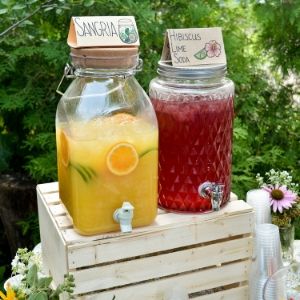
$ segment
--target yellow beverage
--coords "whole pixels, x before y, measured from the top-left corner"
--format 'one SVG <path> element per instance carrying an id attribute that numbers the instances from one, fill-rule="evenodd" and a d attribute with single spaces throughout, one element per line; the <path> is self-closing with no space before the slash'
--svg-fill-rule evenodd
<path id="1" fill-rule="evenodd" d="M 153 222 L 157 212 L 158 131 L 156 127 L 142 119 L 126 114 L 118 114 L 110 117 L 100 118 L 86 122 L 73 122 L 66 124 L 62 123 L 58 124 L 56 134 L 57 142 L 59 189 L 61 199 L 73 220 L 75 229 L 81 234 L 88 235 L 119 230 L 119 225 L 113 219 L 113 214 L 116 209 L 121 207 L 124 201 L 129 201 L 134 207 L 134 216 L 132 225 L 135 227 L 147 225 Z"/>

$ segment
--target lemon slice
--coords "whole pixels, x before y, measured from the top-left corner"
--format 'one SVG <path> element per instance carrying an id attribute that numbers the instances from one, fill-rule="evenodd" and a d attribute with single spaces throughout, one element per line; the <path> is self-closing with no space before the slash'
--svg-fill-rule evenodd
<path id="1" fill-rule="evenodd" d="M 127 175 L 134 171 L 138 164 L 139 160 L 138 154 L 135 148 L 132 144 L 123 142 L 117 144 L 112 147 L 107 156 L 106 160 L 107 166 L 111 173 L 112 173 L 119 176 Z"/>
<path id="2" fill-rule="evenodd" d="M 60 147 L 61 159 L 64 166 L 68 166 L 69 162 L 69 149 L 68 140 L 64 131 L 61 131 L 60 134 Z"/>

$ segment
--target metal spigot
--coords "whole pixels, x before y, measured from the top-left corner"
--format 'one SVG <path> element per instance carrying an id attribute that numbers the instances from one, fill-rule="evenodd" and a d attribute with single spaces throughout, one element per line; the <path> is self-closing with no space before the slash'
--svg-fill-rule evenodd
<path id="1" fill-rule="evenodd" d="M 224 184 L 223 184 L 212 182 L 207 181 L 199 185 L 198 190 L 198 192 L 200 196 L 211 200 L 212 208 L 213 211 L 219 211 L 223 197 L 224 191 Z"/>
<path id="2" fill-rule="evenodd" d="M 126 233 L 131 232 L 132 230 L 132 226 L 133 212 L 134 208 L 131 204 L 130 202 L 123 202 L 123 204 L 121 208 L 116 209 L 113 215 L 113 220 L 114 218 L 115 222 L 119 223 L 120 225 L 121 232 Z"/>

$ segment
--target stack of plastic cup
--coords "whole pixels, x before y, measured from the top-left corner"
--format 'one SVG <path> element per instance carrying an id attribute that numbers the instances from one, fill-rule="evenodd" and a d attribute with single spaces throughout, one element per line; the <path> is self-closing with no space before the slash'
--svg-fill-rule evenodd
<path id="1" fill-rule="evenodd" d="M 269 194 L 267 191 L 260 189 L 255 189 L 247 192 L 246 199 L 247 203 L 254 208 L 255 214 L 255 224 L 271 223 L 271 216 L 270 201 Z"/>
<path id="2" fill-rule="evenodd" d="M 260 189 L 255 189 L 247 192 L 246 200 L 248 204 L 254 208 L 255 214 L 255 226 L 266 223 L 271 223 L 271 212 L 269 194 L 267 191 Z M 253 235 L 254 239 L 253 240 L 254 251 L 253 252 L 252 262 L 249 281 L 251 296 L 250 298 L 254 300 L 262 299 L 262 289 L 265 282 L 267 278 L 267 276 L 260 275 L 260 279 L 258 281 L 258 267 L 259 269 L 257 258 L 258 257 L 256 243 L 257 243 L 256 238 L 256 234 L 254 231 Z"/>
<path id="3" fill-rule="evenodd" d="M 282 267 L 282 261 L 281 246 L 278 226 L 271 224 L 261 224 L 256 226 L 256 245 L 258 257 L 258 262 L 260 263 L 261 271 L 267 272 L 268 276 L 272 275 L 275 272 Z"/>
<path id="4" fill-rule="evenodd" d="M 295 240 L 294 243 L 294 258 L 296 262 L 300 263 L 300 240 Z"/>
<path id="5" fill-rule="evenodd" d="M 295 262 L 285 267 L 280 269 L 269 278 L 266 283 L 264 289 L 264 300 L 280 300 L 285 299 L 296 300 L 300 300 L 300 263 Z"/>
<path id="6" fill-rule="evenodd" d="M 251 290 L 251 299 L 259 300 L 263 300 L 263 288 L 265 283 L 270 276 L 283 266 L 281 252 L 281 246 L 280 241 L 279 230 L 278 226 L 271 224 L 258 224 L 255 229 L 256 233 L 256 254 L 255 267 L 252 279 Z"/>
<path id="7" fill-rule="evenodd" d="M 286 281 L 286 277 L 288 269 L 287 267 L 280 269 L 276 272 L 270 277 L 267 280 L 263 290 L 263 300 L 280 300 L 287 299 Z"/>

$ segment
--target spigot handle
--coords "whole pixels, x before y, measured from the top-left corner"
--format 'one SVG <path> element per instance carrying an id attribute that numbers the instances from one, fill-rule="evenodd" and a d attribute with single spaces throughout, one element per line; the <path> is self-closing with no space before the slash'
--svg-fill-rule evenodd
<path id="1" fill-rule="evenodd" d="M 198 192 L 200 196 L 211 200 L 212 210 L 216 211 L 220 210 L 221 203 L 223 198 L 224 188 L 224 184 L 223 184 L 212 182 L 207 181 L 199 185 L 198 190 Z"/>
<path id="2" fill-rule="evenodd" d="M 213 183 L 208 181 L 206 182 L 205 182 L 199 185 L 198 190 L 199 195 L 204 198 L 209 199 L 207 198 L 211 198 L 211 192 L 213 187 Z"/>
<path id="3" fill-rule="evenodd" d="M 113 213 L 113 218 L 115 221 L 116 222 L 120 224 L 120 228 L 123 233 L 131 232 L 132 230 L 132 226 L 133 212 L 134 208 L 131 204 L 130 202 L 123 202 L 122 207 L 115 210 L 114 215 Z"/>
<path id="4" fill-rule="evenodd" d="M 134 208 L 131 204 L 130 202 L 123 202 L 122 209 L 127 212 L 133 211 L 134 209 Z"/>

